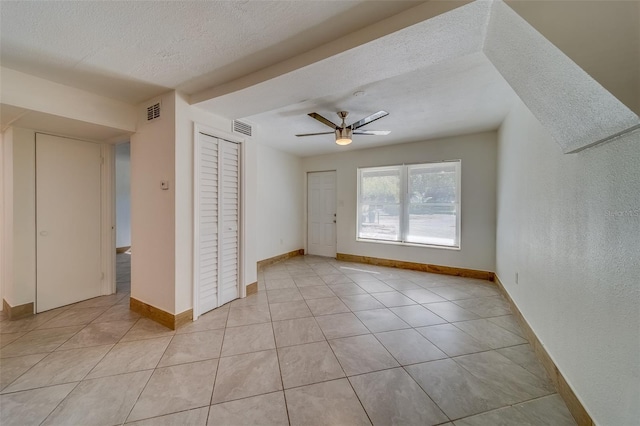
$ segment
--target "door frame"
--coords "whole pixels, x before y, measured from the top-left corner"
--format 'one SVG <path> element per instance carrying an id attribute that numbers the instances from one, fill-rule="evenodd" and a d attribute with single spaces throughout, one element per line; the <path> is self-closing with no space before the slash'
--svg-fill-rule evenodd
<path id="1" fill-rule="evenodd" d="M 199 136 L 201 133 L 215 138 L 222 139 L 239 144 L 239 152 L 240 156 L 239 163 L 239 218 L 238 241 L 239 248 L 238 253 L 238 297 L 242 298 L 246 297 L 246 287 L 244 283 L 245 219 L 245 186 L 246 182 L 245 175 L 245 140 L 233 134 L 195 122 L 194 121 L 193 142 L 193 234 L 193 280 L 192 284 L 193 294 L 193 321 L 196 321 L 201 314 L 199 310 L 199 237 L 199 200 L 197 196 L 199 189 L 198 175 L 200 171 L 198 159 L 200 144 Z"/>
<path id="2" fill-rule="evenodd" d="M 37 148 L 36 138 L 38 134 L 63 138 L 87 143 L 100 144 L 101 156 L 101 236 L 101 267 L 103 276 L 101 282 L 101 295 L 108 295 L 116 292 L 115 220 L 115 145 L 101 141 L 77 138 L 51 132 L 34 131 L 34 162 Z M 37 289 L 37 273 L 33 289 L 34 314 L 38 312 Z M 36 181 L 37 165 L 34 169 L 34 183 Z M 34 243 L 34 249 L 37 254 L 37 239 Z M 37 198 L 37 185 L 33 196 Z M 37 218 L 37 204 L 35 214 Z M 37 269 L 37 256 L 35 268 Z M 35 225 L 37 232 L 37 221 Z"/>
<path id="3" fill-rule="evenodd" d="M 336 248 L 336 255 L 337 253 L 337 239 L 338 231 L 337 233 L 338 209 L 338 187 L 337 180 L 338 176 L 337 169 L 329 169 L 327 170 L 310 170 L 306 171 L 304 177 L 305 181 L 304 190 L 304 209 L 305 213 L 304 218 L 305 227 L 304 240 L 304 249 L 306 254 L 309 254 L 309 209 L 308 196 L 309 174 L 314 173 L 334 172 L 336 177 L 335 186 L 336 206 L 336 227 L 335 232 L 336 242 L 335 240 Z"/>

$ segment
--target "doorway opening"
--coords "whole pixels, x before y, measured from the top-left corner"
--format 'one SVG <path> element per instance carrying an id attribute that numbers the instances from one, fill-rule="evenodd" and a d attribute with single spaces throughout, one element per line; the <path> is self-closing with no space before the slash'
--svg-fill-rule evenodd
<path id="1" fill-rule="evenodd" d="M 131 169 L 130 160 L 130 142 L 126 142 L 115 146 L 115 199 L 116 221 L 115 237 L 116 245 L 116 293 L 130 293 L 131 287 L 131 258 L 132 254 L 131 241 L 131 200 L 130 173 Z"/>

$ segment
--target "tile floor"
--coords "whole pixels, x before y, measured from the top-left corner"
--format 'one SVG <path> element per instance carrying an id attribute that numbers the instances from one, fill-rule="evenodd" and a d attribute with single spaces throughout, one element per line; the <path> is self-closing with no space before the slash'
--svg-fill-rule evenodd
<path id="1" fill-rule="evenodd" d="M 574 421 L 532 353 L 508 307 L 494 286 L 483 281 L 341 262 L 312 256 L 294 258 L 270 267 L 259 274 L 259 293 L 219 308 L 175 332 L 128 311 L 129 255 L 118 255 L 118 293 L 78 303 L 17 321 L 0 320 L 0 425 L 22 425 L 262 425 L 443 424 L 461 426 L 484 425 L 574 425 Z"/>

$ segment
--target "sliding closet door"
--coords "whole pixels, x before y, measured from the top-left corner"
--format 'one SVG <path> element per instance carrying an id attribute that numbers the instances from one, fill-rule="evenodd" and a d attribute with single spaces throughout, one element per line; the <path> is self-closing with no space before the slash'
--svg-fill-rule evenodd
<path id="1" fill-rule="evenodd" d="M 238 144 L 200 133 L 196 144 L 195 157 L 196 170 L 195 187 L 195 221 L 196 225 L 194 259 L 194 276 L 195 280 L 194 297 L 194 314 L 200 315 L 239 297 L 239 216 L 240 150 Z"/>

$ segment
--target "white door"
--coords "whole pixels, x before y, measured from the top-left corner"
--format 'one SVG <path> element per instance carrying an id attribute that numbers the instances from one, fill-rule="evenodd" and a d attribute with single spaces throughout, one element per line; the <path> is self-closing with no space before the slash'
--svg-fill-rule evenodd
<path id="1" fill-rule="evenodd" d="M 336 256 L 336 171 L 329 171 L 327 172 L 313 172 L 308 174 L 308 252 L 309 254 L 323 256 L 332 257 Z"/>
<path id="2" fill-rule="evenodd" d="M 196 317 L 239 297 L 239 226 L 240 150 L 238 144 L 199 133 L 195 151 L 195 162 L 196 166 L 195 191 L 196 218 L 194 279 L 195 277 L 194 304 Z"/>
<path id="3" fill-rule="evenodd" d="M 239 271 L 239 156 L 239 145 L 225 140 L 220 140 L 219 149 L 219 154 L 221 158 L 220 175 L 221 184 L 220 211 L 219 215 L 221 226 L 220 233 L 220 277 L 219 306 L 239 297 L 238 291 Z"/>
<path id="4" fill-rule="evenodd" d="M 40 312 L 101 295 L 101 148 L 99 144 L 40 134 L 36 134 L 36 194 L 37 256 L 36 311 Z"/>

